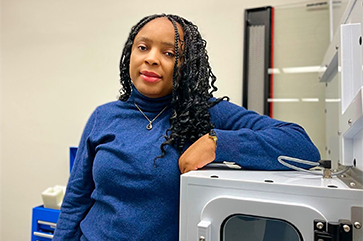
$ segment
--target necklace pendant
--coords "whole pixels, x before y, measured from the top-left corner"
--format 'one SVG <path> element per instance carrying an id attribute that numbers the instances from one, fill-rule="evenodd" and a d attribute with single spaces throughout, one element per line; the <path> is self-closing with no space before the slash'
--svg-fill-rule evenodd
<path id="1" fill-rule="evenodd" d="M 146 127 L 147 130 L 151 130 L 152 128 L 153 127 L 151 121 Z"/>

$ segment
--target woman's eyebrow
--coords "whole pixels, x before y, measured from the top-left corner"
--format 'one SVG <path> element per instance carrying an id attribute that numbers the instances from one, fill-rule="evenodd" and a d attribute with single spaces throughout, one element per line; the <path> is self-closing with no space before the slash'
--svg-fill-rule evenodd
<path id="1" fill-rule="evenodd" d="M 143 41 L 151 43 L 155 42 L 153 40 L 147 37 L 143 37 L 141 36 L 137 38 L 136 37 L 135 41 Z M 168 42 L 163 41 L 162 43 L 161 41 L 161 44 L 166 46 L 169 47 L 175 47 L 174 43 Z"/>
<path id="2" fill-rule="evenodd" d="M 139 37 L 134 40 L 136 41 L 142 41 L 149 42 L 153 42 L 153 40 L 149 38 L 145 37 Z"/>

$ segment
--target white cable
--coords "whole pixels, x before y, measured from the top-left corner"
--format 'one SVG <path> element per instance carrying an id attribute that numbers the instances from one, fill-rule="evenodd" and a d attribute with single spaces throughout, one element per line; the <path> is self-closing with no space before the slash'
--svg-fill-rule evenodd
<path id="1" fill-rule="evenodd" d="M 319 166 L 319 163 L 315 162 L 308 161 L 296 158 L 294 158 L 286 156 L 279 156 L 278 159 L 279 163 L 285 166 L 295 170 L 306 172 L 317 175 L 323 175 L 323 173 L 321 172 L 315 172 L 303 169 L 287 163 L 282 160 L 283 159 L 291 161 L 305 164 L 313 166 Z"/>
<path id="2" fill-rule="evenodd" d="M 344 170 L 338 172 L 332 173 L 332 176 L 337 176 L 342 174 L 349 170 L 352 166 L 346 166 Z"/>
<path id="3" fill-rule="evenodd" d="M 316 175 L 322 175 L 323 177 L 323 173 L 321 172 L 317 172 L 306 170 L 302 168 L 297 167 L 282 160 L 282 159 L 290 161 L 304 164 L 312 166 L 319 166 L 320 164 L 321 163 L 309 161 L 291 157 L 285 156 L 280 156 L 276 159 L 278 159 L 279 163 L 283 165 L 292 169 L 305 172 Z M 347 166 L 344 170 L 334 173 L 330 174 L 333 176 L 339 175 L 344 173 L 349 170 L 350 167 L 351 169 L 351 166 Z"/>

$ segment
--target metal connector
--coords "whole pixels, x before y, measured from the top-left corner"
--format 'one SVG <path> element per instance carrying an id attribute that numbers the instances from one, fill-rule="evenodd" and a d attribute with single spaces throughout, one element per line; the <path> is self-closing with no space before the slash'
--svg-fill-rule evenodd
<path id="1" fill-rule="evenodd" d="M 332 174 L 331 169 L 324 168 L 323 171 L 323 178 L 330 179 L 332 178 Z"/>
<path id="2" fill-rule="evenodd" d="M 323 169 L 323 178 L 330 179 L 332 178 L 331 165 L 331 160 L 321 160 L 319 161 L 320 167 L 324 168 Z"/>

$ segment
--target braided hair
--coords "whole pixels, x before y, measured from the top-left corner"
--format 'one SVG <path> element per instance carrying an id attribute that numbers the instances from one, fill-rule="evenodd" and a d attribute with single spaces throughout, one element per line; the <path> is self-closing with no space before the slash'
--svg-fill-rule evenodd
<path id="1" fill-rule="evenodd" d="M 164 17 L 170 20 L 174 27 L 175 35 L 175 61 L 173 75 L 173 85 L 171 107 L 170 128 L 166 131 L 165 140 L 160 147 L 163 154 L 155 159 L 164 157 L 166 152 L 165 145 L 174 145 L 180 154 L 191 144 L 210 131 L 215 126 L 210 120 L 209 108 L 215 105 L 224 99 L 229 100 L 228 97 L 213 99 L 213 92 L 217 91 L 217 87 L 215 86 L 216 78 L 211 69 L 208 59 L 209 59 L 206 48 L 206 42 L 201 36 L 196 25 L 189 21 L 176 15 L 157 14 L 145 17 L 138 22 L 131 30 L 123 50 L 120 62 L 120 80 L 121 86 L 119 99 L 124 102 L 131 96 L 132 85 L 129 72 L 130 59 L 133 42 L 140 29 L 153 19 Z M 179 40 L 179 33 L 177 27 L 177 22 L 184 31 L 184 40 Z M 181 51 L 179 51 L 179 42 L 181 42 Z"/>

